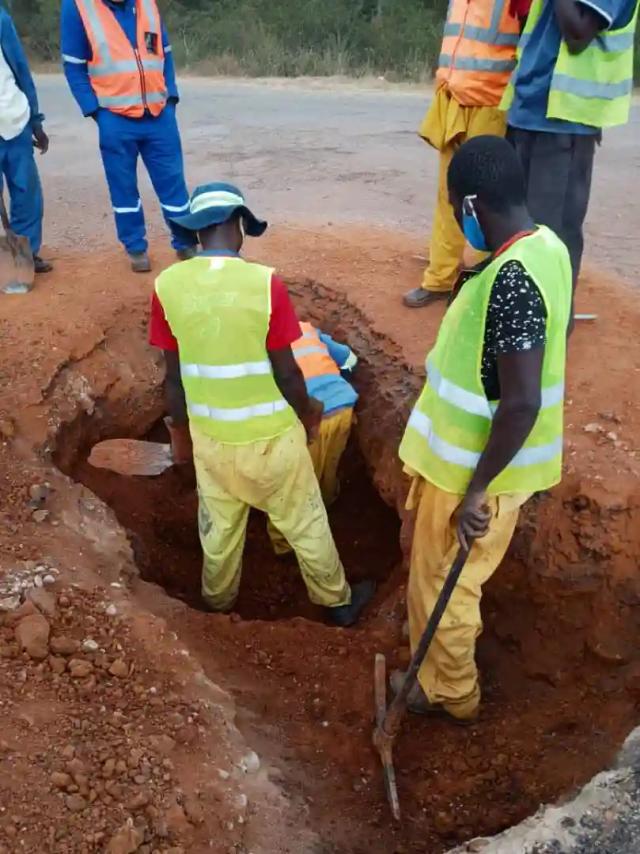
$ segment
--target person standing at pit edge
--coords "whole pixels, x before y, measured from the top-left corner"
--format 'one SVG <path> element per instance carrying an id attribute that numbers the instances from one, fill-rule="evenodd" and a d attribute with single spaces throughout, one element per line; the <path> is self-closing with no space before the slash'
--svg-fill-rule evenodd
<path id="1" fill-rule="evenodd" d="M 583 226 L 589 202 L 595 147 L 601 140 L 602 128 L 625 124 L 629 117 L 633 83 L 634 37 L 638 12 L 638 0 L 533 0 L 518 52 L 518 64 L 500 107 L 508 111 L 508 138 L 516 149 L 525 173 L 528 206 L 535 221 L 553 229 L 567 245 L 572 262 L 574 289 L 579 275 L 584 245 Z"/>
<path id="2" fill-rule="evenodd" d="M 428 264 L 424 272 L 422 284 L 405 294 L 403 300 L 407 307 L 420 308 L 449 297 L 459 275 L 465 244 L 449 201 L 447 182 L 447 171 L 454 153 L 465 140 L 484 134 L 504 136 L 506 128 L 505 117 L 498 107 L 516 62 L 516 52 L 521 26 L 520 15 L 525 12 L 528 4 L 519 0 L 450 0 L 436 79 L 436 92 L 418 134 L 439 152 L 439 183 L 428 254 Z"/>
<path id="3" fill-rule="evenodd" d="M 193 235 L 174 222 L 173 217 L 188 210 L 189 198 L 185 181 L 182 150 L 175 109 L 179 99 L 171 48 L 155 0 L 63 0 L 61 12 L 61 43 L 64 72 L 71 91 L 84 115 L 97 122 L 101 153 L 115 218 L 117 234 L 129 257 L 134 273 L 150 272 L 144 213 L 137 183 L 137 163 L 140 156 L 147 169 L 172 235 L 172 244 L 181 261 L 194 254 Z"/>
<path id="4" fill-rule="evenodd" d="M 0 192 L 4 178 L 7 184 L 10 200 L 10 225 L 15 234 L 28 237 L 36 273 L 46 273 L 52 271 L 52 265 L 39 256 L 42 241 L 43 199 L 41 184 L 34 156 L 34 145 L 43 155 L 49 150 L 49 139 L 43 128 L 44 117 L 40 111 L 36 89 L 23 48 L 11 16 L 4 8 L 0 7 Z"/>
<path id="5" fill-rule="evenodd" d="M 290 347 L 302 333 L 285 286 L 267 266 L 245 262 L 239 255 L 246 234 L 259 237 L 268 225 L 254 217 L 236 186 L 214 182 L 194 190 L 189 213 L 176 221 L 199 238 L 203 251 L 195 258 L 172 266 L 158 277 L 152 307 L 150 342 L 164 350 L 167 371 L 166 385 L 174 463 L 194 462 L 199 496 L 198 526 L 204 555 L 202 586 L 203 599 L 213 611 L 230 611 L 239 590 L 247 522 L 251 506 L 265 513 L 294 549 L 311 601 L 324 607 L 329 620 L 339 626 L 353 625 L 374 593 L 374 583 L 367 581 L 349 587 L 330 529 L 327 514 L 306 442 L 316 436 L 324 409 L 309 393 Z"/>
<path id="6" fill-rule="evenodd" d="M 532 493 L 553 487 L 561 478 L 566 345 L 572 290 L 570 259 L 565 245 L 548 227 L 536 226 L 527 208 L 524 177 L 515 150 L 502 137 L 480 136 L 464 144 L 453 157 L 447 176 L 451 202 L 468 242 L 476 249 L 491 253 L 486 263 L 463 281 L 443 319 L 434 347 L 427 357 L 427 382 L 409 420 L 399 453 L 413 479 L 407 506 L 418 507 L 407 590 L 411 647 L 416 648 L 460 544 L 471 552 L 437 631 L 410 701 L 410 708 L 417 713 L 443 712 L 458 723 L 475 720 L 481 700 L 475 657 L 475 642 L 482 629 L 480 604 L 482 587 L 502 561 L 514 532 L 520 507 Z M 398 691 L 403 674 L 392 674 L 392 687 Z"/>

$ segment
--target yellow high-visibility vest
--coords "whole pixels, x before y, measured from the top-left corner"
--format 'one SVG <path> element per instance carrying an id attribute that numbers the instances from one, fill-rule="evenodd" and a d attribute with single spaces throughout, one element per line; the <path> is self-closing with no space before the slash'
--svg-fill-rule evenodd
<path id="1" fill-rule="evenodd" d="M 275 382 L 266 346 L 271 309 L 271 269 L 233 257 L 199 256 L 191 260 L 174 265 L 160 275 L 156 282 L 156 292 L 179 347 L 181 373 L 190 420 L 215 440 L 230 444 L 244 444 L 276 437 L 292 427 L 298 419 Z"/>
<path id="2" fill-rule="evenodd" d="M 488 487 L 489 494 L 536 492 L 554 486 L 561 478 L 566 340 L 572 293 L 572 273 L 568 251 L 560 239 L 548 228 L 540 227 L 535 233 L 520 239 L 496 258 L 481 272 L 466 282 L 445 315 L 434 347 L 427 357 L 427 381 L 410 417 L 399 451 L 402 461 L 444 491 L 462 495 L 466 490 L 490 435 L 492 419 L 499 402 L 487 399 L 481 377 L 481 369 L 487 313 L 492 287 L 501 267 L 510 260 L 519 260 L 538 287 L 546 308 L 546 340 L 542 372 L 542 405 L 535 424 L 524 445 L 511 462 Z"/>

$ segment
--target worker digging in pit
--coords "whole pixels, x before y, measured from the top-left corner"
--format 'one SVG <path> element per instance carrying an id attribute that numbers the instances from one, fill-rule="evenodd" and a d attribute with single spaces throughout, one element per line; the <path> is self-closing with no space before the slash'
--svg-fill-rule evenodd
<path id="1" fill-rule="evenodd" d="M 522 14 L 526 14 L 528 3 L 524 0 L 450 0 L 436 78 L 436 92 L 419 131 L 420 136 L 439 152 L 439 180 L 437 202 L 432 225 L 427 264 L 421 285 L 405 294 L 403 300 L 406 307 L 417 308 L 431 305 L 449 297 L 458 278 L 465 248 L 465 240 L 458 227 L 449 199 L 447 184 L 448 167 L 455 152 L 464 141 L 479 135 L 492 134 L 505 136 L 507 120 L 498 107 L 516 62 L 516 48 L 519 40 Z"/>
<path id="2" fill-rule="evenodd" d="M 516 149 L 525 173 L 528 206 L 535 221 L 553 229 L 567 245 L 572 262 L 574 289 L 579 275 L 584 245 L 583 226 L 589 202 L 594 156 L 604 128 L 625 124 L 629 119 L 633 82 L 634 58 L 634 38 L 638 13 L 638 0 L 533 0 L 518 52 L 518 64 L 500 107 L 508 111 L 508 138 Z"/>
<path id="3" fill-rule="evenodd" d="M 189 198 L 185 181 L 182 149 L 176 114 L 179 97 L 171 46 L 155 0 L 63 0 L 61 8 L 61 44 L 64 72 L 71 91 L 84 116 L 93 118 L 97 125 L 100 149 L 113 209 L 118 237 L 127 252 L 132 270 L 137 273 L 150 272 L 144 213 L 137 182 L 137 163 L 140 156 L 148 172 L 172 236 L 172 245 L 182 261 L 195 253 L 194 235 L 176 223 L 173 216 L 188 211 Z"/>
<path id="4" fill-rule="evenodd" d="M 349 380 L 357 363 L 357 357 L 350 347 L 337 341 L 308 322 L 301 322 L 302 336 L 291 345 L 294 357 L 303 374 L 309 395 L 323 403 L 323 415 L 317 435 L 309 445 L 309 451 L 325 505 L 329 506 L 337 499 L 339 492 L 338 467 L 348 442 L 354 417 L 354 407 L 359 396 Z M 276 554 L 283 555 L 291 551 L 289 544 L 270 522 L 268 530 Z"/>
<path id="5" fill-rule="evenodd" d="M 448 173 L 450 200 L 463 232 L 473 248 L 491 253 L 486 262 L 463 281 L 444 317 L 435 345 L 426 359 L 427 383 L 413 410 L 400 447 L 400 456 L 413 478 L 406 506 L 417 509 L 408 588 L 408 610 L 411 647 L 415 650 L 459 546 L 472 548 L 419 675 L 419 680 L 409 700 L 414 712 L 440 712 L 459 722 L 473 721 L 479 712 L 480 688 L 475 659 L 475 642 L 482 629 L 480 605 L 482 587 L 498 567 L 510 543 L 521 506 L 532 493 L 553 487 L 561 478 L 566 337 L 570 315 L 572 280 L 570 257 L 564 243 L 546 226 L 536 226 L 527 208 L 524 175 L 513 147 L 502 137 L 481 136 L 465 143 L 454 155 Z M 403 674 L 392 674 L 392 686 L 397 692 Z"/>
<path id="6" fill-rule="evenodd" d="M 199 187 L 191 197 L 190 212 L 175 221 L 198 237 L 203 251 L 193 259 L 173 265 L 158 277 L 152 304 L 150 341 L 164 350 L 172 451 L 175 464 L 194 462 L 199 496 L 198 526 L 204 555 L 201 594 L 212 611 L 232 610 L 239 588 L 247 522 L 251 506 L 263 511 L 294 549 L 311 601 L 323 607 L 330 621 L 339 626 L 353 625 L 375 592 L 371 580 L 349 586 L 330 530 L 328 517 L 306 442 L 316 437 L 323 414 L 322 404 L 310 396 L 290 346 L 303 334 L 285 286 L 269 267 L 244 261 L 239 254 L 246 235 L 262 236 L 268 224 L 254 217 L 238 188 L 221 182 Z"/>
<path id="7" fill-rule="evenodd" d="M 40 111 L 36 89 L 24 50 L 11 17 L 4 8 L 0 8 L 0 191 L 5 180 L 10 198 L 10 227 L 15 234 L 28 238 L 36 274 L 46 273 L 52 271 L 52 265 L 39 256 L 42 241 L 43 195 L 37 166 L 34 157 L 34 147 L 44 154 L 49 150 L 49 139 L 43 128 L 44 117 Z"/>

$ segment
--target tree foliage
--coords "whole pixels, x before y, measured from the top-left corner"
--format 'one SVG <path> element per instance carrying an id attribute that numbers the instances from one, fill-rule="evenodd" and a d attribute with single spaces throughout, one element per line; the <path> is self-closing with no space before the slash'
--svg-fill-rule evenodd
<path id="1" fill-rule="evenodd" d="M 423 79 L 431 74 L 437 61 L 447 0 L 159 0 L 173 42 L 175 55 L 179 64 L 206 72 L 260 76 L 277 76 L 346 74 L 353 75 L 376 74 L 399 79 Z M 59 60 L 59 18 L 60 0 L 3 0 L 13 15 L 19 30 L 32 56 L 48 62 Z M 640 79 L 640 51 L 636 49 L 636 79 Z"/>
<path id="2" fill-rule="evenodd" d="M 430 74 L 437 59 L 446 0 L 159 0 L 172 39 L 175 55 L 180 64 L 215 72 L 255 75 L 344 74 L 381 74 L 401 78 L 422 78 Z M 57 61 L 59 54 L 59 0 L 5 0 L 32 56 L 48 61 Z"/>

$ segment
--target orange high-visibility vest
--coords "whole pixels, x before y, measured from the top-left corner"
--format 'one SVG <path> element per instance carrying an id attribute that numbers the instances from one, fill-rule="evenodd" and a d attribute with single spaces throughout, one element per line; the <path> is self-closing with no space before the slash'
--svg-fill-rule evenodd
<path id="1" fill-rule="evenodd" d="M 327 347 L 320 338 L 316 329 L 310 324 L 303 321 L 300 325 L 303 332 L 303 336 L 292 344 L 292 350 L 295 358 L 306 380 L 327 375 L 341 375 L 335 362 L 330 355 Z"/>
<path id="2" fill-rule="evenodd" d="M 450 0 L 436 80 L 438 84 L 446 86 L 454 99 L 463 106 L 498 106 L 516 63 L 516 50 L 520 34 L 520 21 L 511 15 L 509 0 Z"/>
<path id="3" fill-rule="evenodd" d="M 92 87 L 98 99 L 100 107 L 128 117 L 141 118 L 147 109 L 152 116 L 158 116 L 166 106 L 167 94 L 164 73 L 164 52 L 160 14 L 155 0 L 136 0 L 137 38 L 137 48 L 134 49 L 115 16 L 103 0 L 76 0 L 76 5 L 81 16 L 92 51 L 92 58 L 87 64 Z"/>

